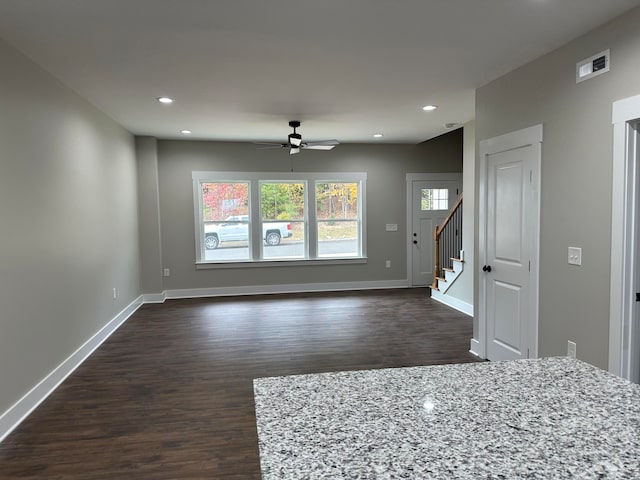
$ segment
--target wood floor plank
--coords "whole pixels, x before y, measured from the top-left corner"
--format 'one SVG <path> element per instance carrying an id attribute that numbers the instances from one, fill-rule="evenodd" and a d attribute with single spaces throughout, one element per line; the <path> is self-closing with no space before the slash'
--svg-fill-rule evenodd
<path id="1" fill-rule="evenodd" d="M 410 289 L 177 300 L 143 306 L 0 445 L 0 479 L 194 479 L 198 478 L 259 479 L 260 475 L 252 380 L 261 377 L 352 370 L 468 362 L 477 360 L 468 352 L 472 329 L 472 319 L 430 299 L 425 289 Z"/>

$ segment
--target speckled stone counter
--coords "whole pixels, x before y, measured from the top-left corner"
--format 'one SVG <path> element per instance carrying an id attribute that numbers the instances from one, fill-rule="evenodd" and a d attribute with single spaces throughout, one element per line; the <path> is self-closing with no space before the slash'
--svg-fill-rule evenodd
<path id="1" fill-rule="evenodd" d="M 264 479 L 546 479 L 640 479 L 640 387 L 580 361 L 558 356 L 558 358 L 345 372 L 255 379 L 254 386 L 261 466 Z"/>

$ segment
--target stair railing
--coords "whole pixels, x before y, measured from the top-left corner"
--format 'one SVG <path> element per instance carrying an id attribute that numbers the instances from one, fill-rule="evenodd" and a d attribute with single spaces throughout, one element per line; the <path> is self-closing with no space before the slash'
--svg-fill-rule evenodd
<path id="1" fill-rule="evenodd" d="M 463 196 L 461 193 L 455 204 L 450 210 L 442 224 L 434 228 L 434 243 L 435 247 L 434 264 L 434 277 L 432 287 L 437 289 L 438 277 L 441 277 L 441 266 L 445 268 L 452 268 L 452 263 L 451 258 L 459 258 L 462 247 L 462 204 Z"/>

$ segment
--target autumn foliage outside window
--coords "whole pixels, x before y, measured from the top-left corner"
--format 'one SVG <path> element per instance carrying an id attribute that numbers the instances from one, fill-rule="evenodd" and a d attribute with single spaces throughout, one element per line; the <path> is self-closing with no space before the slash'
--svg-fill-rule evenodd
<path id="1" fill-rule="evenodd" d="M 249 211 L 249 182 L 238 183 L 218 182 L 211 182 L 202 184 L 203 212 L 203 221 L 222 221 L 226 219 L 230 216 L 244 215 L 248 215 Z"/>

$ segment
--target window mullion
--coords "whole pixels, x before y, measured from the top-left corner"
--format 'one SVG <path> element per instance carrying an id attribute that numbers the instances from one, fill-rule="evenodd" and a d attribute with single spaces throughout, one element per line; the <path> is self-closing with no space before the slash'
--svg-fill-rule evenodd
<path id="1" fill-rule="evenodd" d="M 203 224 L 201 221 L 203 217 L 203 209 L 202 200 L 203 196 L 202 189 L 202 182 L 194 178 L 193 181 L 194 201 L 194 205 L 197 205 L 197 209 L 195 209 L 195 230 L 196 252 L 197 252 L 196 261 L 199 262 L 203 260 L 204 256 L 203 252 L 204 248 L 203 239 Z"/>
<path id="2" fill-rule="evenodd" d="M 359 236 L 360 240 L 359 245 L 359 256 L 367 256 L 367 246 L 366 223 L 366 190 L 364 181 L 360 180 L 358 183 L 358 218 Z"/>
<path id="3" fill-rule="evenodd" d="M 249 246 L 251 254 L 251 260 L 261 260 L 263 255 L 262 250 L 263 243 L 262 238 L 261 208 L 260 199 L 260 191 L 259 180 L 250 180 L 250 213 L 249 217 L 250 223 L 250 227 Z"/>
<path id="4" fill-rule="evenodd" d="M 318 239 L 317 216 L 316 208 L 317 210 L 316 194 L 317 182 L 313 180 L 307 189 L 308 195 L 307 197 L 308 201 L 307 214 L 308 218 L 307 222 L 308 230 L 308 254 L 310 259 L 314 259 L 318 258 Z"/>

